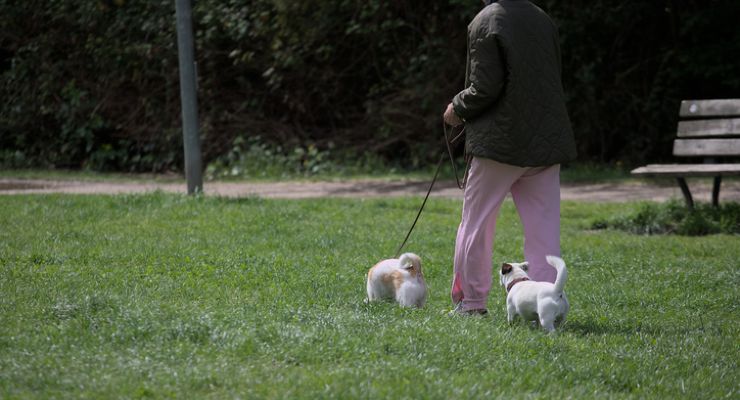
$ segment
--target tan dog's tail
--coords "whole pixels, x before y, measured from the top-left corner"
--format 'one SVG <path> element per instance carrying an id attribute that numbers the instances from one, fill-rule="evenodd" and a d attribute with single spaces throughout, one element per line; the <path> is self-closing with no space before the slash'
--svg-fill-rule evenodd
<path id="1" fill-rule="evenodd" d="M 564 262 L 561 258 L 556 256 L 548 255 L 546 258 L 547 262 L 557 270 L 557 277 L 554 286 L 553 290 L 557 293 L 562 293 L 564 289 L 564 286 L 567 280 L 568 275 L 566 266 Z"/>
<path id="2" fill-rule="evenodd" d="M 421 272 L 421 260 L 419 256 L 413 253 L 405 253 L 400 256 L 399 261 L 399 265 L 404 269 L 412 269 L 418 272 Z"/>

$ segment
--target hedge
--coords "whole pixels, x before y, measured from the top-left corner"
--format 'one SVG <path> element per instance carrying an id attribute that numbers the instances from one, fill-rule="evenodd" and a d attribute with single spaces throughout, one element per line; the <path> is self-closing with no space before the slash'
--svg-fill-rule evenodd
<path id="1" fill-rule="evenodd" d="M 411 166 L 433 160 L 440 149 L 440 115 L 449 99 L 463 86 L 467 24 L 481 6 L 475 0 L 303 0 L 194 0 L 200 117 L 205 161 L 227 153 L 235 141 L 257 137 L 286 149 L 309 145 L 347 154 L 372 153 L 390 161 L 407 160 Z M 7 167 L 45 167 L 132 171 L 181 170 L 182 153 L 174 7 L 173 0 L 117 0 L 95 1 L 51 0 L 0 0 L 0 165 Z M 675 1 L 535 1 L 559 24 L 563 51 L 564 83 L 582 161 L 635 163 L 668 159 L 680 99 L 738 97 L 740 90 L 740 32 L 735 24 L 740 8 L 738 0 Z"/>

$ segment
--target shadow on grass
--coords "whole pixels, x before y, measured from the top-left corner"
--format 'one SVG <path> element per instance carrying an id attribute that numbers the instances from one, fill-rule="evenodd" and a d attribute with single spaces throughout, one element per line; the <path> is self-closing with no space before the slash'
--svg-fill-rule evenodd
<path id="1" fill-rule="evenodd" d="M 580 336 L 597 335 L 625 335 L 641 333 L 646 333 L 652 335 L 662 333 L 654 328 L 643 325 L 625 325 L 612 322 L 604 323 L 594 320 L 575 320 L 573 321 L 568 321 L 562 326 L 563 332 L 570 332 Z"/>
<path id="2" fill-rule="evenodd" d="M 244 196 L 213 196 L 212 199 L 218 202 L 228 204 L 238 204 L 242 205 L 245 204 L 250 205 L 259 204 L 263 204 L 267 201 L 264 197 L 257 195 L 250 195 L 252 194 Z"/>

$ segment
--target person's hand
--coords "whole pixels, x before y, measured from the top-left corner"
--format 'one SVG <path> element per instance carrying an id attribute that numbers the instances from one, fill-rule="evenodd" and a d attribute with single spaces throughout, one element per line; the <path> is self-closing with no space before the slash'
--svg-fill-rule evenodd
<path id="1" fill-rule="evenodd" d="M 452 103 L 449 103 L 445 112 L 443 116 L 445 123 L 454 127 L 461 125 L 463 122 L 456 114 L 453 107 Z"/>

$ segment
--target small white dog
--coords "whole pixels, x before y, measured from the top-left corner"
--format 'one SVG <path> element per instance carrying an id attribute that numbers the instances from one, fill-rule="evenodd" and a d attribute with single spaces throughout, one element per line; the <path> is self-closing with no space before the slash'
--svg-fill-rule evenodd
<path id="1" fill-rule="evenodd" d="M 367 282 L 367 293 L 369 301 L 391 298 L 404 307 L 415 306 L 420 308 L 424 306 L 427 296 L 427 290 L 422 271 L 420 257 L 412 253 L 405 253 L 398 259 L 387 259 L 379 262 L 368 271 Z"/>
<path id="2" fill-rule="evenodd" d="M 538 320 L 540 324 L 546 331 L 551 332 L 564 321 L 569 310 L 569 305 L 566 295 L 563 290 L 567 279 L 567 271 L 564 261 L 556 256 L 546 256 L 547 262 L 557 270 L 557 277 L 555 283 L 530 281 L 527 273 L 529 263 L 503 263 L 500 273 L 500 284 L 507 289 L 507 301 L 508 323 L 512 323 L 517 314 L 527 321 Z"/>

